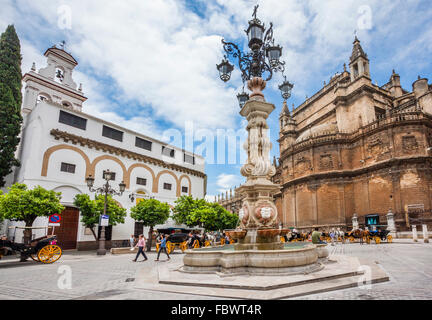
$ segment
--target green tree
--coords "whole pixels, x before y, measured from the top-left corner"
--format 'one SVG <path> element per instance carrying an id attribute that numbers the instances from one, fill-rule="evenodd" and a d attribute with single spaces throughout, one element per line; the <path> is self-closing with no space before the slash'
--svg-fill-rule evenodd
<path id="1" fill-rule="evenodd" d="M 196 226 L 196 219 L 190 215 L 192 212 L 200 208 L 204 208 L 208 205 L 204 199 L 195 199 L 190 196 L 183 196 L 178 198 L 175 202 L 176 205 L 173 210 L 174 214 L 173 215 L 173 220 L 178 224 L 184 224 L 190 227 Z"/>
<path id="2" fill-rule="evenodd" d="M 144 199 L 135 206 L 131 208 L 131 217 L 138 222 L 142 223 L 146 226 L 150 227 L 148 235 L 147 247 L 147 251 L 150 252 L 152 244 L 152 237 L 154 226 L 165 223 L 168 219 L 170 214 L 170 208 L 167 203 L 163 203 L 155 199 Z"/>
<path id="3" fill-rule="evenodd" d="M 176 223 L 181 224 L 185 224 L 190 227 L 200 226 L 204 228 L 208 231 L 213 231 L 227 229 L 234 229 L 238 223 L 238 216 L 227 211 L 220 205 L 216 203 L 210 203 L 202 199 L 194 199 L 190 196 L 182 196 L 175 201 L 176 205 L 173 210 L 174 212 L 173 218 Z"/>
<path id="4" fill-rule="evenodd" d="M 95 227 L 99 224 L 100 216 L 104 214 L 104 207 L 105 199 L 104 195 L 97 195 L 93 201 L 88 194 L 77 194 L 74 199 L 74 204 L 79 208 L 81 215 L 81 220 L 84 226 L 90 229 L 96 241 L 100 240 L 99 239 L 95 231 Z M 113 196 L 108 195 L 107 200 L 107 207 L 106 214 L 109 215 L 109 224 L 113 226 L 124 223 L 127 215 L 126 209 L 120 207 L 118 203 L 111 197 Z"/>
<path id="5" fill-rule="evenodd" d="M 21 130 L 22 118 L 21 114 L 22 96 L 21 90 L 22 88 L 21 58 L 20 47 L 20 42 L 13 25 L 9 25 L 4 33 L 0 37 L 0 187 L 5 186 L 5 177 L 12 172 L 12 168 L 20 165 L 19 161 L 15 158 L 15 153 L 20 140 L 19 135 Z"/>
<path id="6" fill-rule="evenodd" d="M 38 186 L 31 190 L 29 190 L 25 184 L 14 184 L 12 187 L 8 188 L 8 192 L 0 196 L 0 217 L 14 221 L 24 221 L 26 227 L 32 227 L 36 218 L 41 217 L 47 217 L 53 214 L 60 214 L 65 208 L 60 204 L 61 194 Z M 24 243 L 29 244 L 31 240 L 32 231 L 29 229 L 24 230 Z"/>
<path id="7" fill-rule="evenodd" d="M 236 228 L 239 219 L 237 215 L 229 212 L 220 205 L 216 203 L 209 203 L 207 202 L 205 206 L 200 207 L 194 210 L 190 214 L 190 218 L 191 222 L 202 227 L 207 231 L 215 231 L 227 229 L 232 229 Z"/>

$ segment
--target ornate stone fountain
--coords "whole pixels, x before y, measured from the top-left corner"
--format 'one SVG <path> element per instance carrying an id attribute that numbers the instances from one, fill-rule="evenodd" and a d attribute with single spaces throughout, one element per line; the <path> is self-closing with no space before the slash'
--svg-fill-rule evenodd
<path id="1" fill-rule="evenodd" d="M 182 270 L 190 272 L 220 272 L 229 273 L 246 272 L 256 274 L 310 272 L 322 269 L 322 264 L 318 263 L 319 254 L 316 246 L 308 243 L 292 244 L 285 244 L 280 241 L 280 236 L 286 234 L 289 230 L 279 229 L 278 213 L 273 199 L 275 193 L 279 192 L 280 186 L 271 181 L 271 177 L 275 175 L 276 169 L 270 161 L 270 151 L 272 147 L 269 137 L 269 129 L 266 120 L 276 107 L 266 101 L 262 92 L 266 86 L 266 82 L 272 78 L 274 72 L 284 72 L 285 62 L 281 61 L 282 49 L 279 45 L 274 45 L 272 22 L 266 31 L 264 24 L 257 18 L 257 6 L 255 6 L 247 31 L 250 52 L 246 54 L 242 52 L 236 44 L 222 40 L 225 52 L 237 60 L 241 71 L 243 81 L 247 81 L 248 87 L 251 92 L 250 96 L 243 92 L 237 96 L 241 107 L 240 114 L 247 119 L 248 138 L 244 146 L 248 156 L 247 161 L 241 168 L 241 173 L 248 181 L 235 191 L 244 197 L 241 209 L 239 213 L 240 224 L 238 229 L 226 231 L 230 237 L 239 241 L 233 247 L 205 248 L 187 251 L 184 260 L 184 265 Z M 221 80 L 228 81 L 234 68 L 225 57 L 217 67 L 219 71 Z M 286 79 L 279 88 L 285 101 L 290 97 L 293 85 Z M 268 76 L 266 80 L 262 79 L 264 74 Z"/>
<path id="2" fill-rule="evenodd" d="M 272 147 L 269 137 L 267 119 L 276 107 L 272 104 L 266 103 L 262 91 L 267 84 L 263 79 L 255 77 L 248 82 L 248 88 L 253 92 L 249 101 L 241 108 L 240 114 L 247 119 L 248 138 L 244 146 L 248 156 L 247 161 L 241 169 L 241 173 L 248 181 L 235 191 L 245 196 L 239 214 L 240 224 L 238 229 L 225 231 L 230 237 L 239 241 L 231 248 L 219 247 L 219 248 L 187 250 L 182 271 L 204 273 L 209 272 L 267 274 L 286 274 L 305 273 L 321 270 L 324 266 L 318 262 L 319 253 L 315 245 L 307 243 L 302 243 L 288 247 L 280 241 L 280 236 L 286 234 L 289 230 L 279 228 L 278 212 L 273 200 L 274 194 L 280 190 L 280 186 L 272 182 L 271 177 L 277 172 L 270 160 L 270 151 Z"/>

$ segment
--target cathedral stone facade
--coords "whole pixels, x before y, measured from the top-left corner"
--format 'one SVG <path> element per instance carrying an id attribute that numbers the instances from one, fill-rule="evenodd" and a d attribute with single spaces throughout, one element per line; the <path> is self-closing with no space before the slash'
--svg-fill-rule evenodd
<path id="1" fill-rule="evenodd" d="M 357 37 L 354 42 L 348 70 L 345 64 L 343 73 L 338 73 L 320 90 L 291 112 L 285 103 L 280 116 L 280 156 L 273 181 L 282 186 L 275 199 L 280 220 L 285 226 L 309 229 L 315 226 L 351 228 L 352 217 L 357 216 L 360 225 L 367 225 L 366 219 L 367 215 L 379 215 L 379 224 L 386 225 L 386 213 L 393 211 L 398 231 L 409 230 L 411 224 L 420 224 L 430 222 L 432 178 L 432 88 L 427 79 L 419 77 L 412 85 L 412 92 L 401 87 L 400 77 L 394 70 L 388 83 L 382 86 L 372 84 L 369 67 L 369 60 Z"/>

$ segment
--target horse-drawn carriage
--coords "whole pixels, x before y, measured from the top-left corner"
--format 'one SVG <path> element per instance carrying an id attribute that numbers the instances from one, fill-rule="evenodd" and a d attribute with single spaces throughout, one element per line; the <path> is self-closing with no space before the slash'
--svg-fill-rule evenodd
<path id="1" fill-rule="evenodd" d="M 188 234 L 184 233 L 173 233 L 167 237 L 166 247 L 168 254 L 172 253 L 176 248 L 178 248 L 183 252 L 188 249 Z M 156 250 L 159 251 L 159 247 L 160 245 L 158 242 L 156 245 Z"/>
<path id="2" fill-rule="evenodd" d="M 365 242 L 369 245 L 373 240 L 377 244 L 381 243 L 383 241 L 387 241 L 385 242 L 391 243 L 393 239 L 391 235 L 389 230 L 384 230 L 378 229 L 374 231 L 357 229 L 350 232 L 346 234 L 351 243 L 356 241 L 356 239 L 360 239 L 361 243 Z"/>
<path id="3" fill-rule="evenodd" d="M 21 257 L 21 261 L 25 261 L 30 258 L 37 262 L 41 262 L 45 264 L 51 264 L 59 260 L 62 255 L 62 249 L 58 246 L 56 241 L 57 237 L 54 235 L 49 236 L 47 235 L 37 239 L 31 240 L 31 244 L 23 244 L 8 240 L 4 238 L 0 240 L 0 260 L 2 256 L 1 252 L 7 251 L 14 253 L 19 253 Z M 27 229 L 29 228 L 14 227 L 16 233 L 16 229 Z"/>
<path id="4" fill-rule="evenodd" d="M 389 243 L 392 243 L 393 238 L 390 234 L 390 231 L 388 230 L 383 230 L 379 229 L 375 231 L 369 231 L 369 236 L 368 234 L 369 240 L 375 240 L 376 244 L 378 244 L 382 242 L 383 241 L 385 241 Z"/>
<path id="5" fill-rule="evenodd" d="M 291 232 L 291 234 L 289 238 L 288 237 L 288 242 L 300 242 L 307 241 L 308 239 L 308 235 L 307 233 Z"/>

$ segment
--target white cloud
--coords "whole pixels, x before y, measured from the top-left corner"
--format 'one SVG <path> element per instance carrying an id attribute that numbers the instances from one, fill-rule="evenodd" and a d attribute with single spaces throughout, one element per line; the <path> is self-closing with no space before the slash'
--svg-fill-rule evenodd
<path id="1" fill-rule="evenodd" d="M 0 28 L 4 29 L 8 23 L 15 23 L 21 39 L 24 59 L 22 71 L 27 72 L 34 60 L 40 68 L 44 60 L 42 54 L 48 45 L 67 39 L 67 48 L 80 62 L 75 82 L 82 82 L 89 100 L 84 104 L 84 111 L 156 138 L 169 126 L 182 129 L 186 121 L 193 121 L 195 129 L 230 128 L 236 130 L 245 126 L 238 114 L 238 104 L 235 96 L 242 84 L 238 68 L 234 71 L 230 85 L 221 82 L 215 66 L 223 56 L 221 37 L 246 46 L 245 30 L 257 0 L 195 0 L 203 10 L 200 16 L 188 9 L 195 2 L 187 0 L 122 1 L 82 0 L 65 0 L 60 3 L 50 0 L 3 0 L 0 15 Z M 343 63 L 348 63 L 355 29 L 371 61 L 372 76 L 379 71 L 390 72 L 392 68 L 400 69 L 399 65 L 422 70 L 431 53 L 431 9 L 428 1 L 409 0 L 392 1 L 320 0 L 259 0 L 258 17 L 268 26 L 273 21 L 275 41 L 284 47 L 283 58 L 286 62 L 286 76 L 295 84 L 292 100 L 302 103 L 306 95 L 312 96 L 331 75 L 343 69 Z M 69 4 L 72 10 L 72 30 L 58 29 L 58 5 Z M 371 8 L 373 30 L 360 30 L 358 24 L 360 7 L 365 5 Z M 276 75 L 268 85 L 265 94 L 280 97 L 277 87 L 282 75 Z M 236 181 L 224 183 L 225 176 L 220 174 L 216 188 L 224 190 L 235 185 Z M 277 125 L 277 111 L 268 122 Z M 274 126 L 272 135 L 276 140 L 278 127 Z M 377 51 L 386 58 L 376 59 Z M 376 51 L 369 50 L 372 45 Z"/>
<path id="2" fill-rule="evenodd" d="M 229 174 L 220 174 L 217 179 L 217 180 L 216 184 L 220 193 L 224 193 L 229 190 L 235 186 L 238 186 L 245 181 L 243 177 L 239 175 Z"/>

